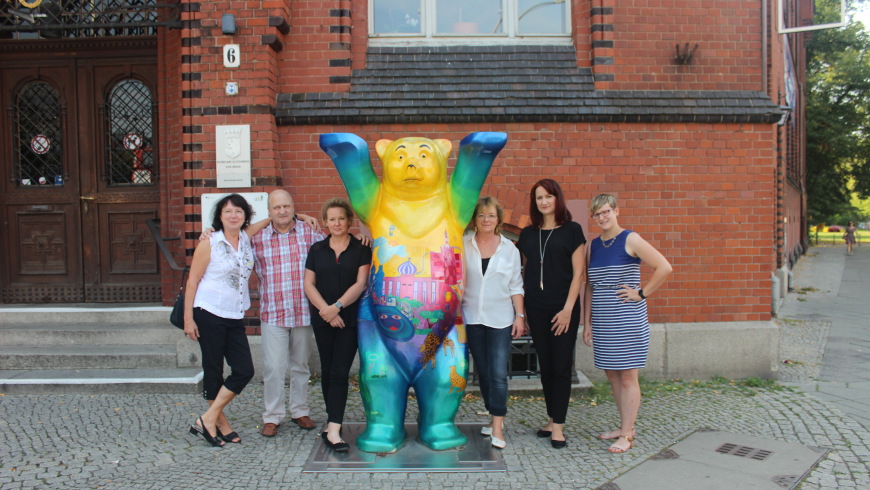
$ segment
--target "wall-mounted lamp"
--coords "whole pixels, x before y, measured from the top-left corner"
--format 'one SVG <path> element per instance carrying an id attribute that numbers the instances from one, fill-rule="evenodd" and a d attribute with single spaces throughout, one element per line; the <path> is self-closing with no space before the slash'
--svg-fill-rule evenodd
<path id="1" fill-rule="evenodd" d="M 234 14 L 224 13 L 222 16 L 221 22 L 222 34 L 227 35 L 232 35 L 236 34 L 237 29 Z"/>

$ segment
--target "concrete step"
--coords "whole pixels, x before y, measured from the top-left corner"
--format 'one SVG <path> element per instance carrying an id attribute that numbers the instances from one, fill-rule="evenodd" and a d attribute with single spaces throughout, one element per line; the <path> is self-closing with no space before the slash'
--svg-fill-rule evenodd
<path id="1" fill-rule="evenodd" d="M 131 345 L 154 344 L 169 344 L 177 342 L 183 338 L 183 333 L 167 322 L 163 323 L 139 323 L 135 324 L 101 323 L 0 323 L 0 346 L 10 346 L 73 345 Z"/>
<path id="2" fill-rule="evenodd" d="M 173 368 L 171 369 L 66 369 L 0 370 L 0 392 L 12 394 L 82 394 L 105 393 L 196 393 L 202 391 L 202 370 L 195 368 Z"/>
<path id="3" fill-rule="evenodd" d="M 30 345 L 0 346 L 0 370 L 47 369 L 116 369 L 175 368 L 177 364 L 176 344 L 171 344 L 158 345 Z"/>
<path id="4" fill-rule="evenodd" d="M 108 324 L 122 324 L 161 323 L 170 327 L 169 320 L 171 308 L 155 304 L 141 305 L 95 304 L 63 305 L 61 306 L 29 305 L 0 306 L 0 324 L 62 324 L 66 323 L 89 324 L 103 323 Z"/>

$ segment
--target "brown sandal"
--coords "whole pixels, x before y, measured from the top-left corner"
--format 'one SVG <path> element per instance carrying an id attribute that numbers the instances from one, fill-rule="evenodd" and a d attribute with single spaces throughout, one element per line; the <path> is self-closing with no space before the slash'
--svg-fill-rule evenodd
<path id="1" fill-rule="evenodd" d="M 611 445 L 608 449 L 609 453 L 620 454 L 626 452 L 633 447 L 634 437 L 626 436 L 619 436 L 614 444 Z M 620 439 L 625 439 L 630 445 L 626 448 L 618 447 L 617 445 Z"/>

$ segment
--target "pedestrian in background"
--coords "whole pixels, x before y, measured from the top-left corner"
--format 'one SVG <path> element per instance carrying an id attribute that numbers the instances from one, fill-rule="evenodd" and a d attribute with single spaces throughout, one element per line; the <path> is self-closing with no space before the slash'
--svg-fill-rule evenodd
<path id="1" fill-rule="evenodd" d="M 857 228 L 855 225 L 854 221 L 850 221 L 847 227 L 843 236 L 847 246 L 847 255 L 852 255 L 853 251 L 853 247 L 856 242 L 855 233 L 856 235 Z"/>
<path id="2" fill-rule="evenodd" d="M 465 288 L 462 304 L 462 314 L 466 324 L 467 342 L 479 380 L 481 394 L 485 406 L 491 417 L 491 422 L 480 430 L 482 435 L 491 437 L 491 445 L 502 450 L 506 445 L 503 429 L 504 418 L 507 412 L 509 355 L 512 340 L 524 335 L 526 328 L 524 311 L 520 253 L 510 240 L 501 235 L 504 212 L 503 207 L 493 197 L 482 197 L 474 210 L 472 225 L 475 233 L 464 235 L 465 262 Z"/>
<path id="3" fill-rule="evenodd" d="M 590 206 L 592 218 L 602 231 L 601 235 L 591 242 L 586 288 L 583 339 L 586 346 L 593 345 L 595 367 L 604 370 L 610 383 L 620 417 L 620 428 L 597 436 L 604 440 L 615 440 L 608 450 L 613 453 L 623 453 L 632 447 L 636 433 L 634 426 L 641 399 L 638 375 L 640 369 L 645 367 L 649 344 L 649 329 L 646 298 L 658 289 L 672 272 L 672 267 L 665 257 L 637 233 L 621 228 L 618 223 L 619 209 L 615 198 L 608 194 L 601 194 L 593 198 Z M 653 267 L 653 274 L 645 285 L 641 286 L 640 265 L 642 261 Z"/>
<path id="4" fill-rule="evenodd" d="M 522 230 L 517 245 L 523 257 L 526 318 L 538 357 L 542 387 L 549 419 L 544 428 L 537 431 L 538 438 L 550 437 L 552 448 L 564 448 L 567 444 L 563 430 L 570 398 L 574 351 L 580 320 L 579 298 L 582 278 L 586 268 L 585 237 L 581 226 L 573 221 L 560 185 L 552 179 L 543 179 L 532 185 L 529 212 L 532 224 Z"/>
<path id="5" fill-rule="evenodd" d="M 321 363 L 321 381 L 328 419 L 327 428 L 321 435 L 324 444 L 337 452 L 347 452 L 349 447 L 340 434 L 347 398 L 350 369 L 357 351 L 357 322 L 358 300 L 365 290 L 372 261 L 372 250 L 348 233 L 355 214 L 347 199 L 335 198 L 327 201 L 322 208 L 322 218 L 330 236 L 312 245 L 307 255 L 304 288 L 310 303 L 312 325 Z"/>

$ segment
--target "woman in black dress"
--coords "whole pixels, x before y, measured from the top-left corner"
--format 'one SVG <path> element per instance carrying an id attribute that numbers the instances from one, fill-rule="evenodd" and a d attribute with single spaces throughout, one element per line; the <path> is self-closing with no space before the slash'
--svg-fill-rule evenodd
<path id="1" fill-rule="evenodd" d="M 322 216 L 330 235 L 311 246 L 307 259 L 304 281 L 304 290 L 311 304 L 311 320 L 321 362 L 321 373 L 322 387 L 328 418 L 327 430 L 321 434 L 324 444 L 337 452 L 346 452 L 350 448 L 340 435 L 347 397 L 349 372 L 357 350 L 357 320 L 358 300 L 366 287 L 373 251 L 348 233 L 354 214 L 350 204 L 346 199 L 332 198 L 325 203 L 322 210 Z"/>
<path id="2" fill-rule="evenodd" d="M 579 299 L 582 277 L 586 270 L 585 237 L 581 226 L 573 221 L 560 186 L 553 179 L 542 179 L 534 184 L 531 191 L 530 214 L 532 224 L 522 230 L 517 245 L 523 256 L 526 318 L 538 357 L 541 380 L 549 419 L 545 427 L 536 432 L 539 437 L 549 437 L 553 448 L 562 448 L 567 445 L 563 431 L 570 395 L 574 350 L 580 322 L 580 308 Z"/>

